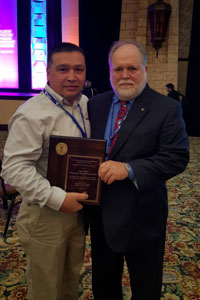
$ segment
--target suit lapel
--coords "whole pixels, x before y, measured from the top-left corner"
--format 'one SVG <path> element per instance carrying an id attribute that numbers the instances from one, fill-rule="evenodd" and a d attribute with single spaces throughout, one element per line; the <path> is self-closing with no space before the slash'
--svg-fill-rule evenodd
<path id="1" fill-rule="evenodd" d="M 97 108 L 97 117 L 96 119 L 98 131 L 98 137 L 96 138 L 104 138 L 105 131 L 107 123 L 108 115 L 109 117 L 110 108 L 112 103 L 112 99 L 114 94 L 113 92 L 110 92 L 103 98 L 102 99 L 99 106 Z"/>
<path id="2" fill-rule="evenodd" d="M 120 150 L 130 135 L 136 128 L 137 126 L 143 119 L 148 112 L 150 108 L 149 107 L 150 100 L 148 96 L 147 97 L 147 92 L 149 88 L 147 84 L 145 89 L 142 93 L 142 94 L 137 97 L 130 110 L 127 117 L 122 126 L 120 130 L 115 144 L 113 148 L 109 157 L 109 159 L 112 159 Z"/>

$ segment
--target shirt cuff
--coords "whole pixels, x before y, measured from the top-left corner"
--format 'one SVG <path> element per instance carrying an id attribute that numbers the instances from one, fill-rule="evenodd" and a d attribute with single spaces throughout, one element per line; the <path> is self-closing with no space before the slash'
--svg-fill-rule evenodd
<path id="1" fill-rule="evenodd" d="M 130 164 L 129 163 L 125 163 L 128 165 L 129 169 L 129 179 L 132 181 L 134 181 L 135 178 L 133 170 Z"/>
<path id="2" fill-rule="evenodd" d="M 128 162 L 127 164 L 129 168 L 129 178 L 134 184 L 137 190 L 138 190 L 137 178 L 136 180 L 134 173 L 134 172 L 130 164 Z"/>
<path id="3" fill-rule="evenodd" d="M 52 194 L 50 198 L 46 204 L 46 205 L 52 209 L 56 210 L 57 212 L 60 209 L 63 203 L 66 196 L 66 192 L 60 188 L 55 186 L 53 186 L 52 189 Z"/>

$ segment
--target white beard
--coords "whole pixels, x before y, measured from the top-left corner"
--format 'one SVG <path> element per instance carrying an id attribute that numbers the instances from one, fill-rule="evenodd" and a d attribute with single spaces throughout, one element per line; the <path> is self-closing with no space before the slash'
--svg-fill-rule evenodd
<path id="1" fill-rule="evenodd" d="M 122 80 L 118 82 L 118 86 L 116 88 L 113 83 L 112 78 L 110 78 L 110 82 L 113 89 L 115 93 L 121 101 L 122 100 L 128 101 L 137 97 L 143 90 L 146 84 L 146 78 L 142 79 L 144 80 L 142 81 L 136 85 L 135 84 L 133 81 L 127 80 Z M 127 88 L 121 88 L 119 85 L 123 83 L 129 83 L 133 85 Z"/>

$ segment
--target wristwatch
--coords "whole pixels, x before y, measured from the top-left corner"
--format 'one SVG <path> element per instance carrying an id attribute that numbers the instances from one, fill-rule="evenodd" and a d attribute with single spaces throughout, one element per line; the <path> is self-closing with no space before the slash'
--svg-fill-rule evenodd
<path id="1" fill-rule="evenodd" d="M 130 165 L 128 163 L 124 163 L 124 166 L 125 168 L 128 172 L 128 177 L 130 174 Z"/>

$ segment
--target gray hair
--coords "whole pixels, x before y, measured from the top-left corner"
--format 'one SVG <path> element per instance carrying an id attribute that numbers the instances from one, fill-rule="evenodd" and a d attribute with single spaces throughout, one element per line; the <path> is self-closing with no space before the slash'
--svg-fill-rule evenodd
<path id="1" fill-rule="evenodd" d="M 110 67 L 112 60 L 114 54 L 116 50 L 122 46 L 127 45 L 133 45 L 137 47 L 142 56 L 142 63 L 144 67 L 146 66 L 147 62 L 147 56 L 146 51 L 143 45 L 139 43 L 140 42 L 134 40 L 134 41 L 127 42 L 119 41 L 115 41 L 111 47 L 109 52 L 108 61 Z"/>

